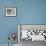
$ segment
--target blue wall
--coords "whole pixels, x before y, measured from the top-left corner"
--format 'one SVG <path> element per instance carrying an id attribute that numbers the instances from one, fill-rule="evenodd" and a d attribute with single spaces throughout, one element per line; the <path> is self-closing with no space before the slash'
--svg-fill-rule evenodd
<path id="1" fill-rule="evenodd" d="M 46 24 L 46 0 L 23 0 L 22 3 L 22 12 L 21 15 L 22 13 L 21 20 L 21 24 Z"/>
<path id="2" fill-rule="evenodd" d="M 2 43 L 3 44 L 8 43 L 8 41 L 7 37 L 10 31 L 11 32 L 16 32 L 17 33 L 18 32 L 17 28 L 17 24 L 46 24 L 46 0 L 0 0 L 0 45 Z M 5 8 L 7 7 L 16 7 L 17 9 L 17 16 L 15 17 L 6 17 L 5 14 Z M 17 43 L 17 40 L 16 41 Z"/>

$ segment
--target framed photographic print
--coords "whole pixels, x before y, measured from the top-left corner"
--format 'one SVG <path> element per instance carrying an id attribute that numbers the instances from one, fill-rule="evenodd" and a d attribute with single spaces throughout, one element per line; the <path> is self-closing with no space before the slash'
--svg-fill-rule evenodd
<path id="1" fill-rule="evenodd" d="M 46 25 L 42 24 L 44 25 L 40 24 L 42 25 L 38 24 L 33 25 L 35 24 L 21 24 L 19 25 L 18 26 L 18 41 L 21 42 L 21 40 L 25 40 L 38 41 L 46 41 Z"/>
<path id="2" fill-rule="evenodd" d="M 16 8 L 6 8 L 6 16 L 16 16 Z"/>

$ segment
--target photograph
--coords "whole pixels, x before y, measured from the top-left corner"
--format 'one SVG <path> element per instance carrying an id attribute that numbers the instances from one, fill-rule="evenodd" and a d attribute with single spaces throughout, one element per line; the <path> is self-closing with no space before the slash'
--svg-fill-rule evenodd
<path id="1" fill-rule="evenodd" d="M 20 44 L 20 46 L 23 46 L 29 44 L 27 45 L 31 46 L 31 43 L 33 43 L 33 44 L 37 42 L 37 43 L 40 42 L 45 42 L 46 40 L 46 25 L 42 25 L 38 24 L 40 25 L 36 24 L 38 25 L 34 24 L 22 24 L 18 25 L 18 36 Z"/>
<path id="2" fill-rule="evenodd" d="M 6 8 L 6 16 L 16 16 L 16 8 Z"/>

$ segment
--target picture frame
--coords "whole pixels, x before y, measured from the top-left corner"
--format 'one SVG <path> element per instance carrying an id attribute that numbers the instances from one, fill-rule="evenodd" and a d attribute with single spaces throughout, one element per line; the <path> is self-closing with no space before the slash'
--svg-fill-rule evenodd
<path id="1" fill-rule="evenodd" d="M 18 41 L 21 42 L 22 40 L 26 40 L 37 41 L 46 41 L 46 25 L 44 24 L 19 24 L 18 27 Z M 28 29 L 28 33 L 27 31 Z M 25 37 L 26 35 L 26 39 Z M 25 31 L 26 31 L 26 32 L 25 33 Z"/>
<path id="2" fill-rule="evenodd" d="M 16 16 L 16 8 L 6 8 L 6 16 Z"/>

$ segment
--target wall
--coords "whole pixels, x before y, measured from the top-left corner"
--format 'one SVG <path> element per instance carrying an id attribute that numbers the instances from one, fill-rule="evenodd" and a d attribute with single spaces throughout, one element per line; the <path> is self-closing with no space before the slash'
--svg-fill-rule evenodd
<path id="1" fill-rule="evenodd" d="M 20 22 L 21 14 L 21 8 L 18 2 L 18 0 L 0 0 L 0 7 L 1 5 L 0 10 L 0 44 L 7 44 L 9 42 L 8 39 L 8 34 L 11 32 L 16 32 L 16 34 L 18 34 L 17 31 L 18 33 L 17 26 Z M 17 9 L 17 16 L 15 17 L 6 17 L 5 14 L 5 8 L 7 7 L 16 7 Z M 17 43 L 17 41 L 18 43 L 17 38 L 15 42 Z"/>
<path id="2" fill-rule="evenodd" d="M 8 37 L 9 32 L 18 32 L 17 28 L 17 24 L 46 24 L 46 0 L 0 0 L 0 7 L 1 5 L 0 10 L 0 44 L 7 44 L 8 42 L 7 35 Z M 17 16 L 15 17 L 7 17 L 5 16 L 5 12 L 4 12 L 6 7 L 12 7 L 12 6 L 17 8 Z M 17 43 L 17 40 L 16 41 Z"/>
<path id="3" fill-rule="evenodd" d="M 46 0 L 23 0 L 22 3 L 22 12 L 21 15 L 22 13 L 21 20 L 21 24 L 46 24 Z"/>

